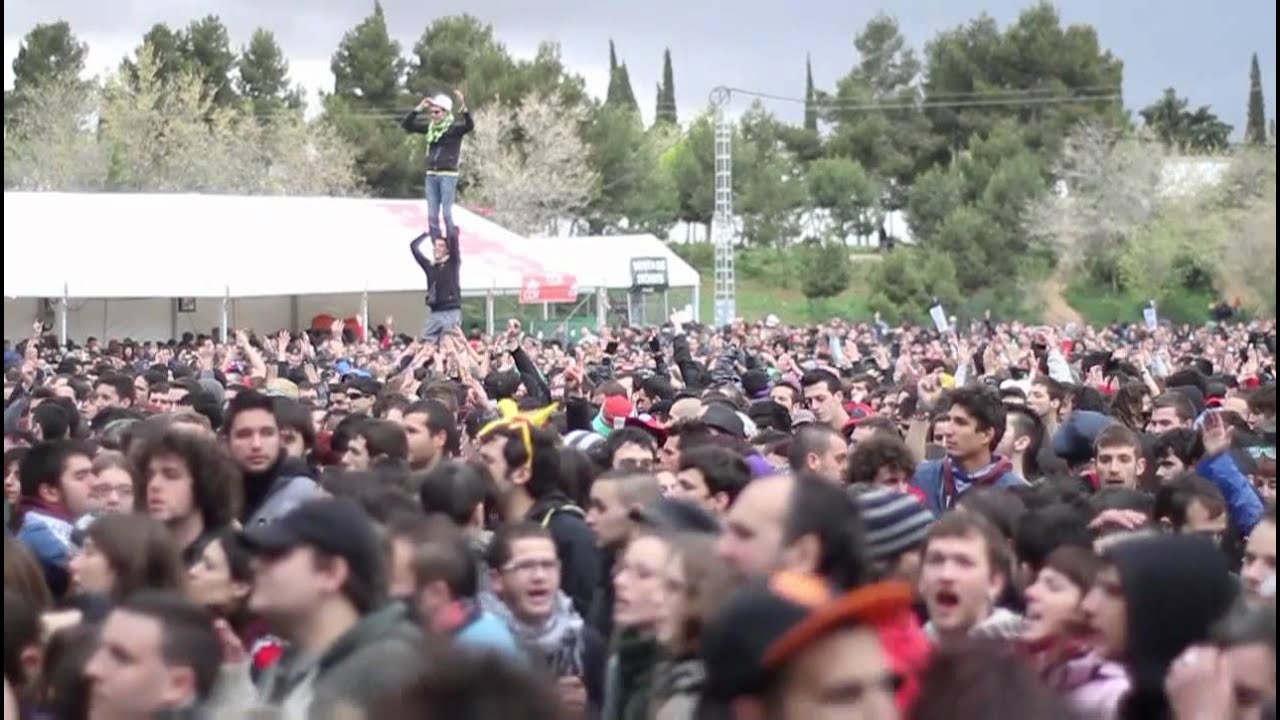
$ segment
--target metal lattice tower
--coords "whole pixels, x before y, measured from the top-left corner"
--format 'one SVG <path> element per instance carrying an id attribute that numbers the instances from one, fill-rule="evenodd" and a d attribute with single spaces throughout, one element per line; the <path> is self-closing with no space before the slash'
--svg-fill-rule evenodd
<path id="1" fill-rule="evenodd" d="M 710 101 L 715 110 L 714 141 L 714 211 L 711 230 L 711 238 L 714 243 L 714 322 L 718 327 L 731 324 L 736 315 L 735 238 L 732 192 L 732 148 L 731 143 L 732 129 L 727 117 L 726 106 L 730 98 L 730 91 L 722 86 L 712 90 Z"/>

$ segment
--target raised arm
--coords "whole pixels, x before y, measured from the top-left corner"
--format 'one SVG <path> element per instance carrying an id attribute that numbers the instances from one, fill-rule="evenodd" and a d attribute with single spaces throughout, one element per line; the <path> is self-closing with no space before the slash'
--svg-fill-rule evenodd
<path id="1" fill-rule="evenodd" d="M 421 117 L 421 112 L 427 108 L 428 102 L 428 98 L 423 98 L 413 109 L 409 111 L 401 121 L 401 125 L 404 130 L 411 133 L 425 134 L 430 124 L 430 119 Z"/>
<path id="2" fill-rule="evenodd" d="M 410 249 L 413 256 L 424 272 L 428 272 L 431 265 L 431 260 L 423 254 L 420 248 L 422 242 L 429 237 L 429 233 L 423 233 L 413 239 L 410 244 Z"/>

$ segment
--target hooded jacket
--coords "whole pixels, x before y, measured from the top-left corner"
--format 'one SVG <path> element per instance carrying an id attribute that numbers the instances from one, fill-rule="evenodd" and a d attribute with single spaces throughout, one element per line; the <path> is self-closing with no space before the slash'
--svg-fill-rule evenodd
<path id="1" fill-rule="evenodd" d="M 1204 538 L 1187 535 L 1160 535 L 1128 539 L 1111 546 L 1103 556 L 1117 568 L 1126 599 L 1128 634 L 1126 665 L 1132 690 L 1122 700 L 1118 718 L 1153 720 L 1171 717 L 1164 689 L 1164 681 L 1169 665 L 1186 648 L 1207 639 L 1211 626 L 1229 609 L 1236 593 L 1225 559 L 1217 547 Z"/>
<path id="2" fill-rule="evenodd" d="M 287 457 L 282 451 L 279 460 L 264 472 L 259 474 L 245 474 L 244 480 L 245 496 L 245 506 L 241 515 L 245 527 L 270 523 L 287 513 L 306 500 L 316 497 L 319 488 L 310 476 L 310 470 L 302 461 Z"/>
<path id="3" fill-rule="evenodd" d="M 538 499 L 526 515 L 526 519 L 541 525 L 551 532 L 561 566 L 561 588 L 572 600 L 578 614 L 584 616 L 589 614 L 593 595 L 600 580 L 601 562 L 593 534 L 585 523 L 585 512 L 558 490 Z"/>
<path id="4" fill-rule="evenodd" d="M 430 174 L 457 174 L 463 137 L 474 129 L 474 122 L 470 112 L 462 111 L 453 117 L 453 123 L 439 135 L 434 141 L 429 143 L 426 154 L 426 171 Z M 403 119 L 401 125 L 404 130 L 411 133 L 427 135 L 431 125 L 430 115 L 424 116 L 414 108 Z"/>

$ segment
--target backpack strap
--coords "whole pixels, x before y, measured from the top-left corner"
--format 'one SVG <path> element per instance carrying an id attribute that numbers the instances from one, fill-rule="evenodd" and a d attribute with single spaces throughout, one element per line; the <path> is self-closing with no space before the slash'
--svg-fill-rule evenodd
<path id="1" fill-rule="evenodd" d="M 576 505 L 571 503 L 565 505 L 554 507 L 547 512 L 540 524 L 542 528 L 548 528 L 553 517 L 558 513 L 565 512 L 579 517 L 585 520 L 586 512 Z"/>

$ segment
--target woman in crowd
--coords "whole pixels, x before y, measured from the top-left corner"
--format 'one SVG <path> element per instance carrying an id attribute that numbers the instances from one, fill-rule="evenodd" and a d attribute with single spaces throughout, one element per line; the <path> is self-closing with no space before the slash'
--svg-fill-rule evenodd
<path id="1" fill-rule="evenodd" d="M 110 514 L 97 519 L 86 529 L 80 552 L 70 560 L 71 576 L 75 590 L 82 594 L 104 596 L 116 602 L 140 590 L 182 590 L 184 583 L 185 571 L 170 533 L 162 523 L 149 517 L 124 514 Z"/>
<path id="2" fill-rule="evenodd" d="M 1077 547 L 1061 547 L 1050 554 L 1034 581 L 1025 591 L 1026 621 L 1020 639 L 1045 683 L 1061 695 L 1082 718 L 1113 718 L 1119 700 L 1128 689 L 1128 682 L 1122 666 L 1106 660 L 1092 652 L 1087 642 L 1087 629 L 1083 622 L 1080 606 L 1102 563 L 1091 551 Z"/>
<path id="3" fill-rule="evenodd" d="M 660 535 L 645 534 L 632 538 L 615 570 L 614 582 L 615 588 L 614 624 L 618 631 L 607 672 L 604 720 L 643 720 L 648 719 L 655 671 L 659 658 L 657 634 L 664 614 L 664 588 L 672 552 L 671 544 Z"/>
<path id="4" fill-rule="evenodd" d="M 27 453 L 27 447 L 16 447 L 5 451 L 3 456 L 4 478 L 4 500 L 10 512 L 17 506 L 21 495 L 21 488 L 19 478 L 18 469 L 22 459 Z"/>
<path id="5" fill-rule="evenodd" d="M 655 720 L 682 720 L 693 717 L 698 707 L 706 673 L 700 653 L 700 639 L 702 630 L 712 619 L 732 590 L 733 578 L 729 568 L 715 555 L 715 536 L 688 533 L 672 537 L 663 580 L 663 603 L 657 633 L 666 661 L 659 666 L 656 674 L 651 706 Z"/>
<path id="6" fill-rule="evenodd" d="M 204 537 L 198 546 L 197 559 L 187 568 L 187 594 L 190 599 L 226 621 L 246 649 L 252 649 L 264 632 L 261 624 L 248 609 L 248 602 L 253 586 L 253 578 L 250 555 L 237 538 L 237 530 L 225 528 L 216 534 Z"/>
<path id="7" fill-rule="evenodd" d="M 4 534 L 3 567 L 4 591 L 20 594 L 41 612 L 52 605 L 52 595 L 45 580 L 44 574 L 36 558 L 26 546 L 9 534 Z"/>

